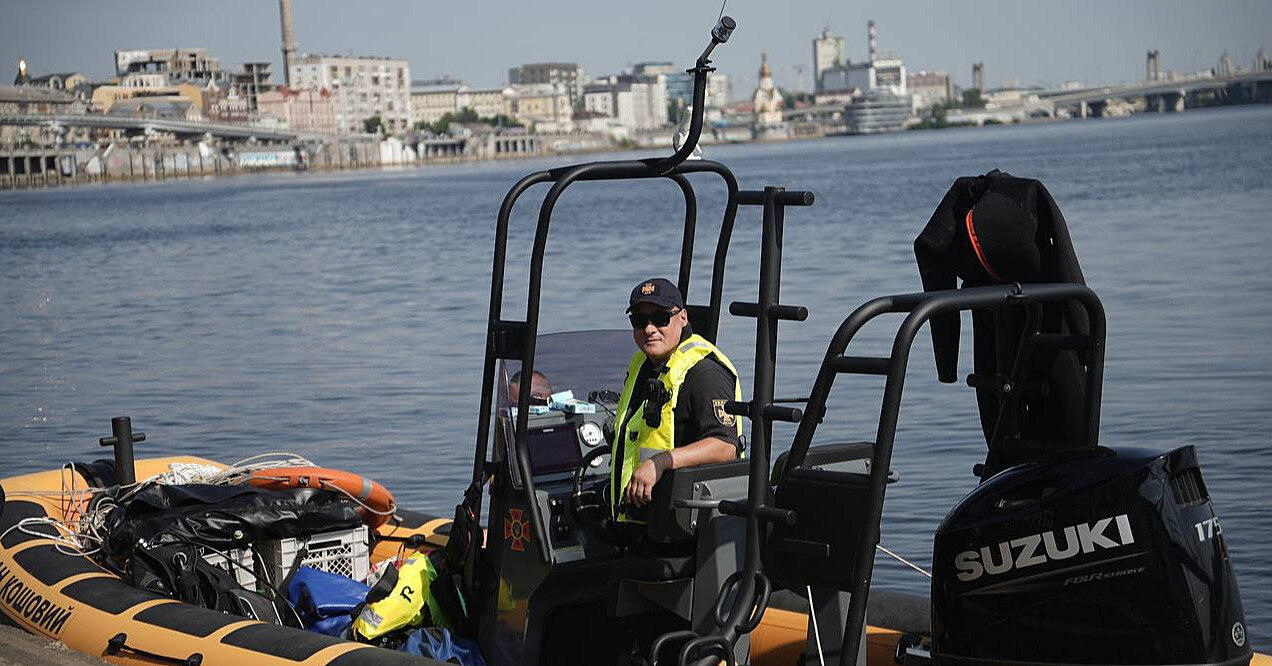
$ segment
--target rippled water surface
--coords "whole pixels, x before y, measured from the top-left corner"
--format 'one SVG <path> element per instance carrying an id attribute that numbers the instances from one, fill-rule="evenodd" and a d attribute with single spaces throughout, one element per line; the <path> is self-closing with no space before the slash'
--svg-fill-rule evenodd
<path id="1" fill-rule="evenodd" d="M 95 445 L 113 416 L 127 414 L 148 436 L 140 455 L 195 454 L 228 462 L 266 450 L 294 450 L 327 466 L 358 470 L 389 485 L 403 505 L 448 514 L 470 474 L 488 298 L 494 217 L 505 190 L 524 173 L 562 159 L 363 173 L 278 175 L 233 179 L 0 193 L 0 468 L 6 476 L 108 454 Z M 1101 443 L 1164 446 L 1195 443 L 1235 562 L 1254 645 L 1272 650 L 1272 512 L 1264 485 L 1272 480 L 1272 353 L 1272 261 L 1272 108 L 1257 107 L 1085 122 L 709 148 L 707 154 L 733 167 L 743 188 L 777 185 L 816 192 L 817 204 L 788 213 L 783 299 L 810 307 L 806 323 L 782 325 L 778 394 L 806 393 L 831 332 L 849 311 L 872 296 L 919 289 L 910 244 L 953 179 L 998 168 L 1045 182 L 1066 215 L 1088 282 L 1104 300 L 1110 322 Z M 682 199 L 669 183 L 577 185 L 559 204 L 545 267 L 542 331 L 621 327 L 629 286 L 650 274 L 674 274 Z M 970 468 L 984 455 L 970 388 L 937 384 L 925 336 L 912 360 L 893 466 L 903 479 L 888 491 L 882 543 L 929 567 L 932 529 L 974 482 Z M 881 381 L 840 382 L 823 434 L 839 438 L 873 438 Z M 750 209 L 739 219 L 724 298 L 753 300 L 756 287 L 758 211 Z M 514 216 L 507 313 L 524 309 L 528 246 L 541 189 L 534 189 Z M 719 182 L 700 176 L 698 290 L 701 294 L 724 197 Z M 720 338 L 746 376 L 751 363 L 753 320 L 728 319 Z M 927 579 L 882 559 L 875 578 L 890 586 L 924 592 Z M 879 351 L 890 332 L 880 326 L 868 337 Z M 778 427 L 777 449 L 791 432 Z"/>

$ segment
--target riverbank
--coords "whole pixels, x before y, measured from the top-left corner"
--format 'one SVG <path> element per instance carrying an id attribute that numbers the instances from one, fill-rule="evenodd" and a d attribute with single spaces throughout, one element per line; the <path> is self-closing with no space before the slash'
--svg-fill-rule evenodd
<path id="1" fill-rule="evenodd" d="M 28 633 L 18 628 L 6 625 L 0 625 L 0 666 L 18 665 L 55 666 L 96 666 L 107 662 L 73 651 L 62 643 Z"/>
<path id="2" fill-rule="evenodd" d="M 251 174 L 263 172 L 356 170 L 381 167 L 424 166 L 484 161 L 533 158 L 551 155 L 580 155 L 663 148 L 671 149 L 671 129 L 646 132 L 618 143 L 606 134 L 544 134 L 500 133 L 414 140 L 361 138 L 321 144 L 222 145 L 206 142 L 165 145 L 137 145 L 122 141 L 103 145 L 72 148 L 44 147 L 0 149 L 0 189 L 36 189 L 94 183 L 141 183 Z M 719 133 L 705 133 L 700 142 L 704 146 L 816 139 L 842 132 L 842 126 L 822 127 L 804 123 L 792 123 L 786 136 L 742 140 L 727 128 Z"/>

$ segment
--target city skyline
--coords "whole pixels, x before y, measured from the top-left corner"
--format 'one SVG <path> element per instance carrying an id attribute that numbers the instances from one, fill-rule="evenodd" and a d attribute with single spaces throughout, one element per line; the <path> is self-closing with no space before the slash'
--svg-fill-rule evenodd
<path id="1" fill-rule="evenodd" d="M 749 0 L 730 0 L 726 11 L 740 22 L 732 42 L 716 52 L 716 67 L 735 78 L 734 98 L 745 96 L 756 77 L 761 52 L 768 52 L 778 84 L 812 90 L 811 40 L 826 26 L 845 39 L 848 56 L 854 63 L 866 59 L 866 21 L 872 19 L 879 25 L 879 50 L 903 57 L 910 71 L 945 69 L 962 88 L 971 85 L 971 62 L 986 62 L 986 86 L 1117 82 L 1143 79 L 1146 50 L 1159 49 L 1162 69 L 1189 72 L 1215 66 L 1225 50 L 1238 65 L 1248 66 L 1272 22 L 1272 3 L 1244 0 L 1207 3 L 1130 1 L 1115 3 L 1088 3 L 1077 13 L 1068 5 L 1037 5 L 996 0 L 973 3 L 914 2 L 906 4 L 805 2 L 799 12 Z M 721 6 L 710 0 L 685 5 L 659 0 L 642 4 L 639 12 L 574 0 L 557 0 L 532 6 L 508 3 L 438 8 L 407 0 L 381 0 L 352 10 L 337 0 L 296 0 L 293 4 L 300 53 L 376 55 L 407 59 L 417 80 L 452 74 L 476 86 L 503 85 L 510 65 L 540 61 L 577 61 L 588 74 L 615 73 L 636 62 L 666 60 L 689 66 Z M 72 0 L 7 6 L 0 34 L 0 55 L 13 71 L 19 57 L 27 59 L 33 74 L 78 71 L 100 81 L 113 75 L 113 51 L 138 48 L 203 47 L 229 70 L 250 61 L 271 61 L 277 81 L 282 82 L 281 33 L 276 2 L 239 0 L 179 6 L 148 0 L 129 2 L 125 11 L 117 4 Z"/>

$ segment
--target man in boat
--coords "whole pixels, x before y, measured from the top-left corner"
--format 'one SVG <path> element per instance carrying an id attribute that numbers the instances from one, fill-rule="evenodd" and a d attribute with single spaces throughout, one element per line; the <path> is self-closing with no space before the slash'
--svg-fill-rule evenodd
<path id="1" fill-rule="evenodd" d="M 724 410 L 727 400 L 740 400 L 740 387 L 736 369 L 720 349 L 691 330 L 682 295 L 675 285 L 666 279 L 654 278 L 638 283 L 631 293 L 627 310 L 638 350 L 629 364 L 617 413 L 611 469 L 611 487 L 615 517 L 621 522 L 643 522 L 639 516 L 651 499 L 653 487 L 667 470 L 734 460 L 742 456 L 741 421 Z"/>
<path id="2" fill-rule="evenodd" d="M 535 369 L 532 373 L 531 392 L 531 398 L 532 404 L 547 404 L 553 392 L 551 384 L 547 376 Z M 508 396 L 511 403 L 515 404 L 519 399 L 521 372 L 517 371 L 509 380 L 508 389 Z"/>

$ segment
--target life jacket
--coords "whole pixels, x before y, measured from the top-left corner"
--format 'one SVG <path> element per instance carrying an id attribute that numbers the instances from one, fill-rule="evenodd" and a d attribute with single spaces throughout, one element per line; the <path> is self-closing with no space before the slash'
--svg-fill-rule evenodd
<path id="1" fill-rule="evenodd" d="M 640 371 L 648 356 L 638 350 L 629 363 L 624 388 L 617 407 L 618 420 L 615 425 L 616 438 L 611 465 L 611 512 L 620 522 L 644 522 L 626 514 L 620 507 L 624 490 L 638 466 L 658 453 L 672 450 L 675 446 L 674 410 L 678 400 L 680 389 L 690 369 L 709 356 L 714 356 L 734 377 L 734 400 L 742 400 L 737 371 L 729 359 L 715 345 L 695 333 L 683 341 L 659 370 L 662 390 L 657 392 L 647 391 L 641 404 L 632 406 L 632 401 Z M 714 406 L 723 423 L 729 423 L 726 419 L 733 418 L 739 438 L 741 434 L 741 421 L 724 412 L 724 405 L 722 400 Z M 645 416 L 646 410 L 657 410 L 656 424 L 648 423 Z"/>
<path id="2" fill-rule="evenodd" d="M 377 583 L 367 595 L 367 603 L 352 625 L 355 635 L 367 642 L 389 645 L 397 643 L 413 628 L 421 626 L 435 626 L 448 627 L 449 623 L 439 607 L 430 589 L 430 585 L 437 574 L 432 562 L 426 554 L 417 553 L 408 558 L 399 568 L 389 565 L 381 581 Z"/>

